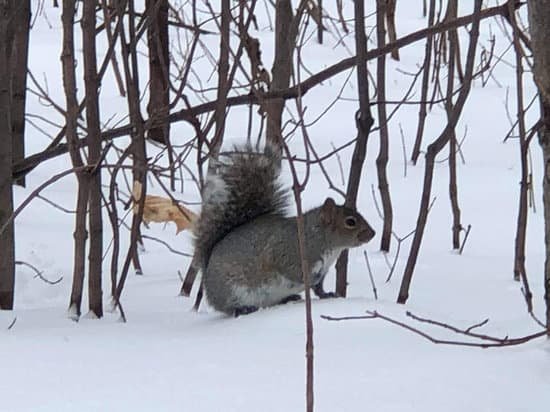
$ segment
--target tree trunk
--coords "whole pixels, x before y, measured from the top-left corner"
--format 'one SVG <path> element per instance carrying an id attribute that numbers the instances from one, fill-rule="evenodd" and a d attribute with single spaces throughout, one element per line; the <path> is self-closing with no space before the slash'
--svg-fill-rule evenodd
<path id="1" fill-rule="evenodd" d="M 431 66 L 433 43 L 434 35 L 428 35 L 426 40 L 425 51 L 425 56 L 422 68 L 423 71 L 422 76 L 422 80 L 420 104 L 417 131 L 415 141 L 413 148 L 411 160 L 414 165 L 416 165 L 419 156 L 427 113 L 427 100 L 430 76 L 431 72 L 430 68 Z M 428 27 L 432 27 L 434 23 L 435 9 L 435 0 L 430 0 L 430 6 L 428 20 Z"/>
<path id="2" fill-rule="evenodd" d="M 76 211 L 74 235 L 73 278 L 69 309 L 69 316 L 75 321 L 79 319 L 81 314 L 81 306 L 84 287 L 86 250 L 86 245 L 88 234 L 86 226 L 87 208 L 89 200 L 89 180 L 82 176 L 78 177 L 78 189 Z"/>
<path id="3" fill-rule="evenodd" d="M 538 88 L 541 103 L 543 124 L 539 132 L 539 141 L 542 149 L 544 162 L 543 195 L 545 227 L 546 260 L 544 274 L 547 334 L 550 338 L 550 72 L 548 68 L 550 64 L 550 46 L 548 42 L 550 35 L 550 2 L 541 0 L 528 0 L 528 11 L 531 42 L 534 60 L 534 67 L 533 71 L 535 82 Z"/>
<path id="4" fill-rule="evenodd" d="M 125 74 L 127 81 L 128 98 L 130 114 L 130 118 L 135 128 L 135 132 L 132 136 L 132 143 L 133 149 L 132 153 L 134 166 L 133 171 L 133 181 L 141 183 L 142 191 L 141 199 L 139 199 L 139 208 L 138 213 L 133 215 L 131 231 L 131 243 L 130 250 L 134 250 L 131 256 L 135 271 L 135 273 L 139 275 L 143 274 L 138 251 L 138 245 L 142 244 L 141 237 L 141 225 L 143 213 L 143 206 L 147 188 L 146 174 L 147 162 L 146 155 L 145 132 L 143 117 L 141 113 L 140 102 L 140 89 L 137 50 L 138 45 L 136 29 L 135 0 L 128 0 L 128 12 L 129 44 L 131 47 L 127 49 L 128 55 L 124 58 L 129 65 L 127 74 L 125 69 Z M 125 39 L 121 35 L 121 41 L 125 43 Z M 122 12 L 118 18 L 123 18 Z"/>
<path id="5" fill-rule="evenodd" d="M 62 18 L 63 28 L 63 48 L 61 57 L 63 72 L 63 81 L 66 103 L 65 121 L 66 125 L 66 137 L 73 167 L 83 167 L 83 161 L 78 147 L 77 124 L 79 109 L 76 93 L 75 53 L 74 36 L 75 6 L 75 0 L 65 0 L 63 4 Z M 69 315 L 77 321 L 81 313 L 81 305 L 85 272 L 85 255 L 87 234 L 86 227 L 86 219 L 89 191 L 88 184 L 89 180 L 84 172 L 77 172 L 78 189 L 74 236 L 73 279 L 69 308 Z"/>
<path id="6" fill-rule="evenodd" d="M 12 137 L 12 150 L 13 164 L 25 158 L 25 143 L 24 145 L 25 125 L 26 87 L 27 79 L 28 55 L 30 28 L 30 20 L 31 16 L 30 5 L 30 0 L 22 0 L 16 2 L 14 22 L 14 34 L 13 45 L 11 55 L 11 72 L 12 100 L 11 107 Z M 25 177 L 23 176 L 15 180 L 15 184 L 25 186 Z"/>
<path id="7" fill-rule="evenodd" d="M 345 206 L 351 208 L 355 208 L 358 191 L 363 165 L 366 155 L 366 147 L 369 134 L 372 125 L 374 121 L 370 111 L 368 84 L 367 55 L 367 45 L 365 27 L 364 0 L 356 0 L 354 11 L 356 56 L 359 109 L 356 113 L 357 137 L 351 164 L 346 195 Z M 337 276 L 336 281 L 336 294 L 345 298 L 347 290 L 347 274 L 348 250 L 346 249 L 337 260 L 336 267 Z"/>
<path id="8" fill-rule="evenodd" d="M 146 7 L 150 14 L 150 22 L 147 35 L 149 56 L 149 73 L 150 77 L 149 88 L 149 100 L 147 108 L 150 119 L 159 119 L 154 121 L 155 126 L 148 131 L 148 137 L 160 143 L 167 144 L 169 136 L 169 124 L 167 120 L 169 105 L 169 80 L 168 76 L 169 70 L 169 48 L 168 25 L 168 0 L 146 0 Z"/>
<path id="9" fill-rule="evenodd" d="M 150 77 L 149 90 L 149 100 L 147 108 L 150 119 L 160 119 L 154 122 L 155 126 L 148 131 L 148 138 L 167 145 L 169 134 L 169 125 L 167 118 L 169 103 L 169 83 L 168 79 L 169 67 L 169 49 L 168 26 L 168 0 L 146 0 L 146 7 L 150 14 L 150 22 L 147 35 L 149 55 L 149 73 Z"/>
<path id="10" fill-rule="evenodd" d="M 378 119 L 380 138 L 380 144 L 379 153 L 376 162 L 377 167 L 378 183 L 384 218 L 380 249 L 387 252 L 390 250 L 390 245 L 392 233 L 393 213 L 388 180 L 386 170 L 388 162 L 389 140 L 388 122 L 385 103 L 386 97 L 386 56 L 382 55 L 377 60 L 377 92 L 379 104 L 377 105 L 378 113 Z M 386 0 L 377 0 L 377 47 L 382 48 L 386 43 L 385 39 L 386 35 L 384 19 L 386 12 Z"/>
<path id="11" fill-rule="evenodd" d="M 388 34 L 390 42 L 395 42 L 397 39 L 395 19 L 396 1 L 398 0 L 386 0 L 386 16 L 388 28 Z M 399 60 L 399 48 L 394 48 L 391 52 L 391 57 L 395 60 Z"/>
<path id="12" fill-rule="evenodd" d="M 133 183 L 139 183 L 142 189 L 140 198 L 136 200 L 138 204 L 138 212 L 133 215 L 128 253 L 123 265 L 114 298 L 115 304 L 120 304 L 120 298 L 126 281 L 130 263 L 133 262 L 137 273 L 141 274 L 137 247 L 141 237 L 140 232 L 147 186 L 146 171 L 147 165 L 144 123 L 140 107 L 140 95 L 138 63 L 136 45 L 136 17 L 133 0 L 128 0 L 127 5 L 127 14 L 124 8 L 126 4 L 119 3 L 117 11 L 119 20 L 128 15 L 128 29 L 129 37 L 127 41 L 124 29 L 120 34 L 120 40 L 127 93 L 127 99 L 130 117 L 133 128 L 131 135 L 132 140 L 133 172 Z"/>
<path id="13" fill-rule="evenodd" d="M 479 30 L 481 15 L 482 0 L 475 0 L 474 7 L 474 19 L 472 25 L 467 56 L 465 76 L 463 86 L 453 107 L 452 111 L 448 117 L 448 123 L 438 138 L 428 146 L 426 156 L 423 190 L 421 198 L 421 203 L 417 219 L 417 224 L 400 288 L 397 303 L 405 304 L 409 296 L 409 291 L 421 244 L 428 217 L 429 207 L 431 200 L 431 194 L 435 161 L 437 154 L 446 146 L 450 139 L 462 112 L 465 103 L 470 91 L 474 67 L 476 48 L 479 35 Z"/>
<path id="14" fill-rule="evenodd" d="M 530 176 L 529 174 L 528 159 L 529 140 L 526 134 L 523 83 L 523 51 L 520 42 L 520 30 L 517 23 L 515 12 L 512 3 L 509 3 L 510 7 L 510 19 L 513 29 L 513 42 L 516 60 L 516 89 L 517 111 L 517 118 L 519 137 L 521 172 L 520 192 L 515 246 L 514 269 L 514 279 L 523 283 L 523 293 L 526 303 L 528 312 L 532 313 L 533 308 L 532 301 L 532 296 L 526 270 L 525 261 L 525 255 L 528 215 L 528 196 Z"/>
<path id="15" fill-rule="evenodd" d="M 95 25 L 96 21 L 95 0 L 84 0 L 82 24 L 84 64 L 84 76 L 86 97 L 85 101 L 87 132 L 87 137 L 89 152 L 88 163 L 95 166 L 100 160 L 102 151 L 98 94 L 99 84 L 97 71 Z M 94 172 L 89 178 L 89 228 L 90 234 L 88 283 L 89 293 L 89 309 L 98 318 L 103 316 L 102 293 L 102 264 L 103 242 L 101 168 L 97 167 Z"/>
<path id="16" fill-rule="evenodd" d="M 220 47 L 220 52 L 218 62 L 218 76 L 217 99 L 216 108 L 214 113 L 215 125 L 215 133 L 211 143 L 210 159 L 217 159 L 223 142 L 225 127 L 227 104 L 227 99 L 230 85 L 228 77 L 229 75 L 230 35 L 231 9 L 230 0 L 222 0 L 221 5 Z M 209 162 L 208 175 L 214 173 L 214 162 Z"/>
<path id="17" fill-rule="evenodd" d="M 453 222 L 452 227 L 452 243 L 453 249 L 460 250 L 460 233 L 462 229 L 461 220 L 461 212 L 458 199 L 458 177 L 456 160 L 457 152 L 456 130 L 454 128 L 450 130 L 449 149 L 449 158 L 448 162 L 449 168 L 449 194 L 451 205 Z M 460 63 L 457 57 L 457 51 L 459 46 L 458 39 L 458 35 L 456 30 L 451 30 L 448 34 L 448 49 L 449 53 L 448 58 L 447 85 L 445 107 L 448 121 L 450 120 L 454 106 L 453 101 L 455 70 Z M 458 4 L 457 0 L 448 1 L 448 6 L 446 16 L 446 20 L 453 20 L 457 18 L 457 14 Z"/>
<path id="18" fill-rule="evenodd" d="M 550 339 L 550 102 L 546 102 L 542 107 L 544 123 L 543 128 L 539 133 L 540 144 L 542 148 L 544 164 L 543 191 L 544 216 L 545 224 L 545 246 L 546 256 L 544 270 L 544 285 L 545 291 L 544 296 L 546 307 L 546 320 L 547 334 Z"/>
<path id="19" fill-rule="evenodd" d="M 289 87 L 293 66 L 292 60 L 295 47 L 297 33 L 302 12 L 300 11 L 293 17 L 292 4 L 291 0 L 277 0 L 276 5 L 275 30 L 275 52 L 272 70 L 271 91 L 283 90 Z M 281 151 L 282 147 L 281 141 L 282 137 L 282 115 L 284 107 L 284 98 L 272 99 L 267 102 L 267 116 L 266 141 Z"/>
<path id="20" fill-rule="evenodd" d="M 171 189 L 175 191 L 175 170 L 172 166 L 174 163 L 174 154 L 170 141 L 170 124 L 168 119 L 170 100 L 169 75 L 170 65 L 168 16 L 169 4 L 168 0 L 146 0 L 146 7 L 151 16 L 147 34 L 149 57 L 149 101 L 147 107 L 147 111 L 154 126 L 148 130 L 147 137 L 151 139 L 167 146 L 167 153 L 170 166 L 171 185 Z"/>
<path id="21" fill-rule="evenodd" d="M 318 12 L 317 33 L 317 39 L 319 44 L 323 44 L 323 35 L 324 29 L 322 21 L 323 21 L 323 4 L 322 0 L 318 0 L 317 4 L 318 8 Z"/>
<path id="22" fill-rule="evenodd" d="M 13 2 L 8 0 L 0 0 L 0 227 L 8 220 L 13 212 L 12 171 L 12 146 L 11 103 L 10 68 L 11 44 L 10 21 L 13 17 Z M 11 222 L 0 235 L 0 309 L 9 310 L 13 309 L 14 297 L 15 268 L 14 241 L 14 226 Z"/>

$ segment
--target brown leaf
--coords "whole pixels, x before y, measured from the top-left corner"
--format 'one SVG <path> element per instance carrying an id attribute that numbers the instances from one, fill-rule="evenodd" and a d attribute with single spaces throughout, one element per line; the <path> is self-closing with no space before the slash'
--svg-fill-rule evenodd
<path id="1" fill-rule="evenodd" d="M 181 204 L 174 203 L 171 199 L 154 195 L 146 195 L 145 199 L 143 215 L 143 222 L 147 224 L 150 222 L 174 222 L 177 227 L 176 234 L 179 234 L 183 230 L 192 228 L 193 224 L 199 216 Z M 134 200 L 133 210 L 136 214 L 138 211 L 138 202 L 141 195 L 141 186 L 139 182 L 134 182 L 133 196 Z"/>

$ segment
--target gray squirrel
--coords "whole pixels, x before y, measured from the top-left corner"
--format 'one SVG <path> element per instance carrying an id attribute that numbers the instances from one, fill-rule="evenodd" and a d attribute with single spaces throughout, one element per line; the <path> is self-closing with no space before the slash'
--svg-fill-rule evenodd
<path id="1" fill-rule="evenodd" d="M 211 306 L 216 310 L 235 316 L 251 313 L 261 308 L 300 299 L 300 293 L 305 289 L 301 267 L 296 217 L 287 217 L 285 213 L 288 203 L 289 191 L 283 189 L 279 181 L 280 159 L 275 151 L 268 146 L 261 153 L 247 145 L 227 155 L 227 161 L 217 163 L 217 174 L 208 177 L 204 188 L 202 211 L 195 225 L 195 256 L 202 271 L 204 291 Z M 322 283 L 329 268 L 344 249 L 360 246 L 374 237 L 375 231 L 357 211 L 338 205 L 329 196 L 321 206 L 303 213 L 306 253 L 310 270 L 310 283 L 315 294 L 320 298 L 333 297 L 334 293 L 325 293 Z"/>

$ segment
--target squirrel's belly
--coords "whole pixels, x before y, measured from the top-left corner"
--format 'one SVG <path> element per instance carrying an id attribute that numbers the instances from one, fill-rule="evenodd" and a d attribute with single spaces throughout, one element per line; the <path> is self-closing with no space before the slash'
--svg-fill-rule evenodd
<path id="1" fill-rule="evenodd" d="M 257 286 L 252 287 L 243 285 L 233 285 L 233 295 L 241 306 L 254 306 L 263 307 L 272 306 L 281 303 L 281 301 L 291 295 L 299 293 L 303 291 L 304 287 L 303 283 L 295 282 L 281 275 L 276 275 L 272 279 Z"/>

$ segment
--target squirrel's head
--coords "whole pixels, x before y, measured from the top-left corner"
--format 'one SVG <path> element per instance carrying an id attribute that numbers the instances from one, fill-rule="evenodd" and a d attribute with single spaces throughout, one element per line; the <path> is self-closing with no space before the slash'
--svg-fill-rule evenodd
<path id="1" fill-rule="evenodd" d="M 347 248 L 360 246 L 373 238 L 376 232 L 373 229 L 361 215 L 355 210 L 342 206 L 336 205 L 335 201 L 329 197 L 320 208 L 320 220 L 323 225 L 337 235 L 338 242 L 338 246 Z"/>

